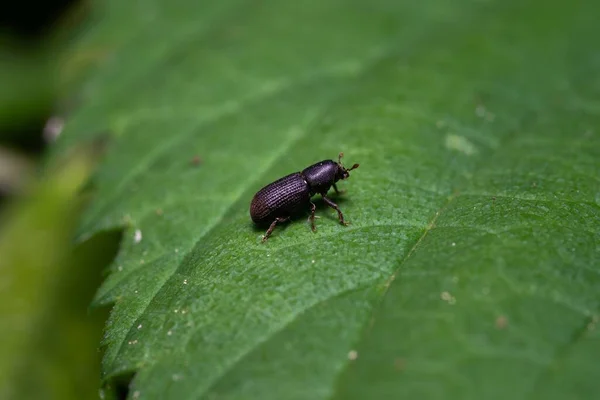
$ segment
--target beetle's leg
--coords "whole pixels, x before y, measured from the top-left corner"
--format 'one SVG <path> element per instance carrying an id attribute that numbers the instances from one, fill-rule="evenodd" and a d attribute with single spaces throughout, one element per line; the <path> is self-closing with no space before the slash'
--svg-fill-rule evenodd
<path id="1" fill-rule="evenodd" d="M 315 221 L 315 217 L 316 205 L 310 201 L 311 207 L 311 214 L 308 219 L 311 225 L 311 228 L 314 233 L 316 230 Z"/>
<path id="2" fill-rule="evenodd" d="M 334 190 L 336 194 L 336 195 L 340 195 L 346 193 L 346 190 L 338 190 L 337 186 L 334 182 L 333 186 Z"/>
<path id="3" fill-rule="evenodd" d="M 270 236 L 272 232 L 275 228 L 278 223 L 284 222 L 289 220 L 290 218 L 291 217 L 287 217 L 283 218 L 279 217 L 272 222 L 262 239 L 262 242 L 265 242 Z"/>
<path id="4" fill-rule="evenodd" d="M 349 223 L 345 221 L 342 213 L 337 204 L 332 201 L 328 198 L 327 198 L 325 194 L 321 195 L 325 203 L 337 211 L 339 220 L 342 225 L 348 225 Z"/>

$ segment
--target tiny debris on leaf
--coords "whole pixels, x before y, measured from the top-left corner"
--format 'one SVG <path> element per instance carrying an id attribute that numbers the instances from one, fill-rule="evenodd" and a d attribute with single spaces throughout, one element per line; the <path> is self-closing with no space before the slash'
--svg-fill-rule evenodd
<path id="1" fill-rule="evenodd" d="M 191 161 L 191 164 L 194 166 L 198 166 L 202 164 L 203 160 L 198 155 L 194 155 Z"/>
<path id="2" fill-rule="evenodd" d="M 136 229 L 134 235 L 134 243 L 138 243 L 141 242 L 142 238 L 142 233 L 140 229 Z"/>
<path id="3" fill-rule="evenodd" d="M 456 298 L 446 291 L 445 291 L 440 294 L 440 298 L 444 301 L 445 301 L 449 304 L 452 305 L 456 303 Z"/>
<path id="4" fill-rule="evenodd" d="M 48 119 L 43 129 L 43 135 L 46 142 L 51 142 L 55 141 L 62 132 L 64 125 L 64 119 L 57 116 L 53 116 Z"/>
<path id="5" fill-rule="evenodd" d="M 403 371 L 405 367 L 405 360 L 402 358 L 396 358 L 394 361 L 394 365 L 395 369 L 399 371 Z"/>
<path id="6" fill-rule="evenodd" d="M 502 316 L 498 316 L 495 322 L 495 325 L 497 329 L 502 329 L 506 328 L 508 324 L 508 320 L 506 316 L 500 315 Z"/>
<path id="7" fill-rule="evenodd" d="M 587 330 L 589 331 L 594 331 L 599 320 L 599 318 L 597 315 L 593 315 L 590 321 L 587 325 Z"/>

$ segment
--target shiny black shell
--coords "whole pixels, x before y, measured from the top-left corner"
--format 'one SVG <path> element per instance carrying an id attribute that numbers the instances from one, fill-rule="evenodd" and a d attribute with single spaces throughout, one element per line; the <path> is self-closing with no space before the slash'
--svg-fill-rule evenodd
<path id="1" fill-rule="evenodd" d="M 252 219 L 255 224 L 260 225 L 268 224 L 279 217 L 287 217 L 299 211 L 307 205 L 311 196 L 310 187 L 301 172 L 296 172 L 283 177 L 264 187 L 256 193 L 252 200 L 250 207 L 250 214 Z"/>
<path id="2" fill-rule="evenodd" d="M 308 184 L 311 196 L 318 193 L 326 193 L 337 180 L 342 179 L 340 167 L 337 163 L 331 160 L 324 160 L 308 167 L 300 172 Z"/>

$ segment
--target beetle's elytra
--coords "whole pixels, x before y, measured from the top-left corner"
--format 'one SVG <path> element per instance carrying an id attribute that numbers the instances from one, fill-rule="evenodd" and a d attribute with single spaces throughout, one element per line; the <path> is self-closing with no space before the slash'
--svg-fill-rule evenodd
<path id="1" fill-rule="evenodd" d="M 321 195 L 325 203 L 337 211 L 340 224 L 347 225 L 342 213 L 337 204 L 330 200 L 326 195 L 331 187 L 339 194 L 336 184 L 337 181 L 347 179 L 351 170 L 358 168 L 360 164 L 355 164 L 350 168 L 345 168 L 340 161 L 344 153 L 340 153 L 337 162 L 330 160 L 325 160 L 312 165 L 299 172 L 292 173 L 279 179 L 264 187 L 255 194 L 250 205 L 250 215 L 255 224 L 261 226 L 269 226 L 262 240 L 263 242 L 267 240 L 278 223 L 287 221 L 295 214 L 310 206 L 311 213 L 309 219 L 313 231 L 315 231 L 315 214 L 316 206 L 311 201 L 311 197 L 317 194 Z"/>

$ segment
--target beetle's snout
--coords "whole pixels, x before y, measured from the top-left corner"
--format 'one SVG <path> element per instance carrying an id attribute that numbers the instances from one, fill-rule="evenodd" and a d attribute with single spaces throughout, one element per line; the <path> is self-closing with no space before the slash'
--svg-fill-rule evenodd
<path id="1" fill-rule="evenodd" d="M 346 179 L 350 177 L 349 171 L 353 170 L 359 167 L 359 164 L 355 164 L 350 168 L 346 168 L 340 163 L 338 163 L 338 170 L 336 174 L 336 180 L 342 180 Z"/>
<path id="2" fill-rule="evenodd" d="M 342 165 L 338 164 L 338 168 L 335 175 L 335 181 L 347 179 L 349 177 L 349 173 L 348 172 Z"/>

